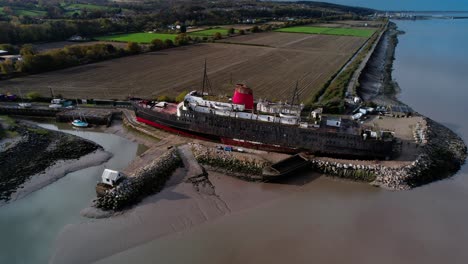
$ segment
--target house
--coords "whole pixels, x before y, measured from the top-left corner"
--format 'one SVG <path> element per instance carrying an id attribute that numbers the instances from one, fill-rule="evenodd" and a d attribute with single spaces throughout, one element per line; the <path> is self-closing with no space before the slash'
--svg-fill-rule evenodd
<path id="1" fill-rule="evenodd" d="M 0 62 L 5 62 L 3 61 L 10 60 L 14 62 L 23 60 L 21 55 L 1 55 L 0 58 Z"/>
<path id="2" fill-rule="evenodd" d="M 314 110 L 311 113 L 312 118 L 316 119 L 320 119 L 323 112 L 323 108 L 318 108 Z"/>
<path id="3" fill-rule="evenodd" d="M 105 169 L 102 174 L 102 183 L 112 186 L 114 186 L 118 184 L 119 182 L 123 177 L 122 173 L 119 172 L 114 170 L 106 169 Z"/>

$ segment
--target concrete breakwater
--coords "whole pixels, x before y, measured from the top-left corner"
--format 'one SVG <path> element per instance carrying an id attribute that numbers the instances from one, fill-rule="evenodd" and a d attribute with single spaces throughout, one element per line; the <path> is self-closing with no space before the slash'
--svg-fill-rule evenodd
<path id="1" fill-rule="evenodd" d="M 109 190 L 102 196 L 97 198 L 94 202 L 95 207 L 105 210 L 120 210 L 136 203 L 146 196 L 160 191 L 164 186 L 166 182 L 175 170 L 177 168 L 181 166 L 182 162 L 176 148 L 172 148 L 146 166 L 139 169 L 130 177 L 125 178 L 119 185 Z"/>

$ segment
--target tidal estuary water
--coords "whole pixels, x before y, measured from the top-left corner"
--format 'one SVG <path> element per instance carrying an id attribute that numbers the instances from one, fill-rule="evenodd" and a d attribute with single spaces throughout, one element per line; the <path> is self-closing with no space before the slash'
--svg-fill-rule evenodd
<path id="1" fill-rule="evenodd" d="M 113 154 L 113 157 L 102 165 L 83 169 L 69 174 L 55 182 L 21 199 L 0 207 L 0 263 L 20 264 L 18 263 L 33 264 L 48 263 L 55 239 L 65 225 L 90 220 L 80 216 L 80 211 L 89 205 L 91 201 L 95 196 L 94 186 L 99 179 L 104 168 L 123 169 L 133 160 L 137 153 L 139 145 L 116 135 L 111 135 L 104 133 L 72 130 L 70 125 L 61 125 L 59 129 L 55 124 L 40 124 L 45 128 L 67 132 L 93 141 L 103 146 L 105 150 Z"/>
<path id="2" fill-rule="evenodd" d="M 100 263 L 315 263 L 358 263 L 362 264 L 409 263 L 468 263 L 468 205 L 468 169 L 466 165 L 454 177 L 408 191 L 392 192 L 357 183 L 338 181 L 323 177 L 315 178 L 290 195 L 262 204 L 255 208 L 239 212 L 196 227 L 191 230 L 161 238 L 104 259 Z M 396 54 L 394 77 L 399 83 L 402 90 L 400 98 L 419 112 L 451 128 L 468 143 L 468 103 L 468 53 L 465 46 L 468 41 L 468 20 L 429 20 L 425 21 L 397 21 L 397 26 L 407 34 L 400 36 Z"/>

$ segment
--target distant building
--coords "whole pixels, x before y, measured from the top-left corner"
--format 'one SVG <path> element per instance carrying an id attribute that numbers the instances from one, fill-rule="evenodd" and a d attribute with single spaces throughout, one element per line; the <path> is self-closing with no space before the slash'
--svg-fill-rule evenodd
<path id="1" fill-rule="evenodd" d="M 68 38 L 68 41 L 77 42 L 88 41 L 88 38 L 83 37 L 79 35 L 73 35 L 72 37 Z"/>
<path id="2" fill-rule="evenodd" d="M 20 55 L 1 55 L 0 58 L 0 62 L 3 62 L 7 60 L 10 60 L 14 62 L 16 61 L 20 61 L 22 60 L 22 56 Z"/>

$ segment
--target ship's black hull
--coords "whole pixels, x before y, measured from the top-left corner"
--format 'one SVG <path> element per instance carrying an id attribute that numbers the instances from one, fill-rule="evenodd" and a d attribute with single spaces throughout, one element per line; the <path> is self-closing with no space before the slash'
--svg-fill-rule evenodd
<path id="1" fill-rule="evenodd" d="M 383 159 L 391 157 L 394 143 L 393 141 L 384 141 L 372 139 L 365 140 L 359 135 L 333 132 L 322 130 L 307 129 L 294 126 L 237 118 L 228 117 L 191 111 L 181 111 L 181 116 L 154 111 L 148 108 L 136 106 L 135 111 L 138 121 L 185 136 L 193 137 L 207 140 L 223 142 L 229 144 L 280 152 L 295 153 L 305 151 L 313 154 L 340 157 L 350 157 L 370 159 Z"/>

